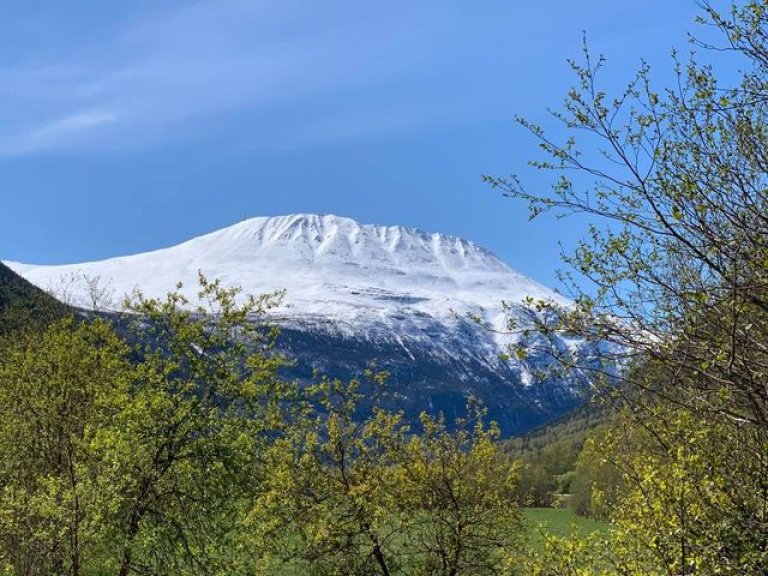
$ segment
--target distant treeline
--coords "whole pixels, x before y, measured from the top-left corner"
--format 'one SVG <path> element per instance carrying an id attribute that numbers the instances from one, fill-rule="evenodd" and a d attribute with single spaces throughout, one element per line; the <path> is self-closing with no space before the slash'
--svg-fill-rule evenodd
<path id="1" fill-rule="evenodd" d="M 511 456 L 524 462 L 517 489 L 518 503 L 522 506 L 547 507 L 569 507 L 582 516 L 606 519 L 619 493 L 622 481 L 620 471 L 609 462 L 602 462 L 594 449 L 594 442 L 600 442 L 603 435 L 610 426 L 615 412 L 610 406 L 594 399 L 590 403 L 553 423 L 539 428 L 528 434 L 505 441 L 504 450 Z M 612 498 L 598 502 L 595 498 L 596 489 Z"/>

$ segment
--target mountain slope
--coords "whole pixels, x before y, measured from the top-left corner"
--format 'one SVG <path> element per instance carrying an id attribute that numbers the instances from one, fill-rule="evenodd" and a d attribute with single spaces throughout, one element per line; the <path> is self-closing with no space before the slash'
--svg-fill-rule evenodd
<path id="1" fill-rule="evenodd" d="M 304 316 L 313 314 L 347 320 L 361 309 L 389 312 L 405 307 L 443 316 L 451 310 L 446 301 L 477 311 L 482 305 L 498 310 L 501 300 L 516 302 L 527 296 L 564 301 L 555 293 L 509 268 L 488 251 L 462 239 L 396 226 L 385 227 L 359 224 L 351 219 L 332 216 L 293 215 L 281 217 L 252 219 L 167 249 L 97 262 L 62 266 L 37 266 L 8 262 L 11 267 L 37 285 L 58 285 L 61 278 L 81 274 L 105 280 L 121 295 L 139 287 L 149 295 L 164 294 L 180 280 L 194 289 L 198 270 L 229 285 L 240 285 L 249 293 L 261 293 L 283 288 L 288 290 L 288 301 Z M 87 295 L 82 292 L 83 305 Z"/>
<path id="2" fill-rule="evenodd" d="M 0 263 L 0 336 L 28 327 L 42 325 L 56 318 L 64 316 L 68 311 L 67 307 L 24 279 L 2 263 Z"/>
<path id="3" fill-rule="evenodd" d="M 39 287 L 67 285 L 69 302 L 88 308 L 94 279 L 112 288 L 116 299 L 138 287 L 148 296 L 162 296 L 182 281 L 189 297 L 194 297 L 198 271 L 253 295 L 287 289 L 283 305 L 274 312 L 283 329 L 281 345 L 299 360 L 291 375 L 306 377 L 316 368 L 340 377 L 358 374 L 370 360 L 392 373 L 392 385 L 400 394 L 406 410 L 413 415 L 424 408 L 459 414 L 469 394 L 483 398 L 506 432 L 519 432 L 544 422 L 579 404 L 584 378 L 561 379 L 546 371 L 554 366 L 543 338 L 529 335 L 522 343 L 531 351 L 524 360 L 501 358 L 508 343 L 523 336 L 503 334 L 510 313 L 522 327 L 533 323 L 532 313 L 519 304 L 525 298 L 548 299 L 567 305 L 565 298 L 511 269 L 489 251 L 463 239 L 396 226 L 362 225 L 348 218 L 299 214 L 272 218 L 255 218 L 170 248 L 97 262 L 62 266 L 38 266 L 9 262 L 9 266 Z M 562 335 L 553 345 L 589 358 L 595 350 Z"/>

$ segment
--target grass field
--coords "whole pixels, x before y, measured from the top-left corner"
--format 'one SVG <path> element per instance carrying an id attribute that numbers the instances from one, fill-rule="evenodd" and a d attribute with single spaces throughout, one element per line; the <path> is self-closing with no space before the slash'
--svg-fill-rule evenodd
<path id="1" fill-rule="evenodd" d="M 534 550 L 542 543 L 544 534 L 564 537 L 571 535 L 585 535 L 596 532 L 605 533 L 610 530 L 610 525 L 605 522 L 584 518 L 577 515 L 570 509 L 532 508 L 524 508 L 523 515 L 526 523 L 530 546 Z"/>
<path id="2" fill-rule="evenodd" d="M 576 515 L 571 509 L 532 508 L 524 508 L 522 511 L 528 537 L 528 552 L 535 555 L 542 543 L 544 534 L 549 534 L 557 536 L 583 536 L 595 532 L 606 533 L 610 528 L 609 523 L 584 518 Z M 300 576 L 306 574 L 306 569 L 298 564 L 294 565 L 276 562 L 271 568 L 271 572 L 276 576 Z"/>

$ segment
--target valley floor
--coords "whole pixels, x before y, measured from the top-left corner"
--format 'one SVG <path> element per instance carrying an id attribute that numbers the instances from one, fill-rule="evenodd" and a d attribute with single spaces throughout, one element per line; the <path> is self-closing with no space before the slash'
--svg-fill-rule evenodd
<path id="1" fill-rule="evenodd" d="M 610 530 L 610 526 L 607 522 L 586 518 L 579 516 L 569 509 L 541 508 L 524 508 L 523 513 L 526 524 L 526 530 L 529 540 L 529 545 L 533 552 L 542 546 L 545 535 L 564 537 L 574 535 L 585 536 L 596 532 L 602 534 L 606 533 Z"/>

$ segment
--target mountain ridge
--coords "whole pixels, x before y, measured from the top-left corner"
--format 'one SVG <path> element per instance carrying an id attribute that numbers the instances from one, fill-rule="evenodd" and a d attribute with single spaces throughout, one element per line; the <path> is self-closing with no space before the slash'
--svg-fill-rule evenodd
<path id="1" fill-rule="evenodd" d="M 93 279 L 98 280 L 102 294 L 110 286 L 117 298 L 137 287 L 148 297 L 161 297 L 183 281 L 185 295 L 194 300 L 198 272 L 254 295 L 287 289 L 284 303 L 271 313 L 283 331 L 283 350 L 300 360 L 291 375 L 306 379 L 317 368 L 335 377 L 355 377 L 370 361 L 391 372 L 400 396 L 411 400 L 405 411 L 415 413 L 430 406 L 459 414 L 468 396 L 477 396 L 489 402 L 489 411 L 512 434 L 545 422 L 578 405 L 588 384 L 584 376 L 561 379 L 545 374 L 555 368 L 553 353 L 569 351 L 588 359 L 595 350 L 562 334 L 554 338 L 506 330 L 510 315 L 521 328 L 535 326 L 538 314 L 521 303 L 528 297 L 569 304 L 562 296 L 512 269 L 490 251 L 462 238 L 399 226 L 375 226 L 332 215 L 295 214 L 286 216 L 253 218 L 168 248 L 95 262 L 60 266 L 40 266 L 9 262 L 9 267 L 42 288 L 67 287 L 68 301 L 82 308 L 92 308 Z M 512 343 L 522 345 L 529 352 L 524 359 L 503 354 Z M 119 308 L 116 300 L 104 309 Z"/>
<path id="2" fill-rule="evenodd" d="M 488 250 L 462 238 L 397 226 L 362 225 L 351 219 L 328 215 L 295 215 L 253 218 L 168 248 L 80 264 L 45 266 L 9 262 L 5 263 L 35 285 L 53 292 L 67 291 L 67 301 L 84 308 L 92 307 L 89 278 L 113 289 L 115 302 L 101 304 L 106 308 L 118 308 L 123 296 L 138 288 L 147 296 L 162 297 L 181 281 L 186 287 L 186 296 L 194 301 L 198 271 L 227 285 L 241 287 L 245 293 L 256 295 L 286 289 L 285 305 L 274 312 L 284 319 L 332 319 L 341 327 L 351 322 L 354 331 L 372 325 L 383 325 L 409 331 L 427 329 L 414 319 L 435 319 L 446 325 L 455 325 L 458 317 L 477 317 L 493 331 L 503 332 L 507 324 L 503 302 L 518 304 L 527 297 L 568 302 L 553 291 L 513 270 Z M 506 345 L 500 337 L 498 347 Z"/>

